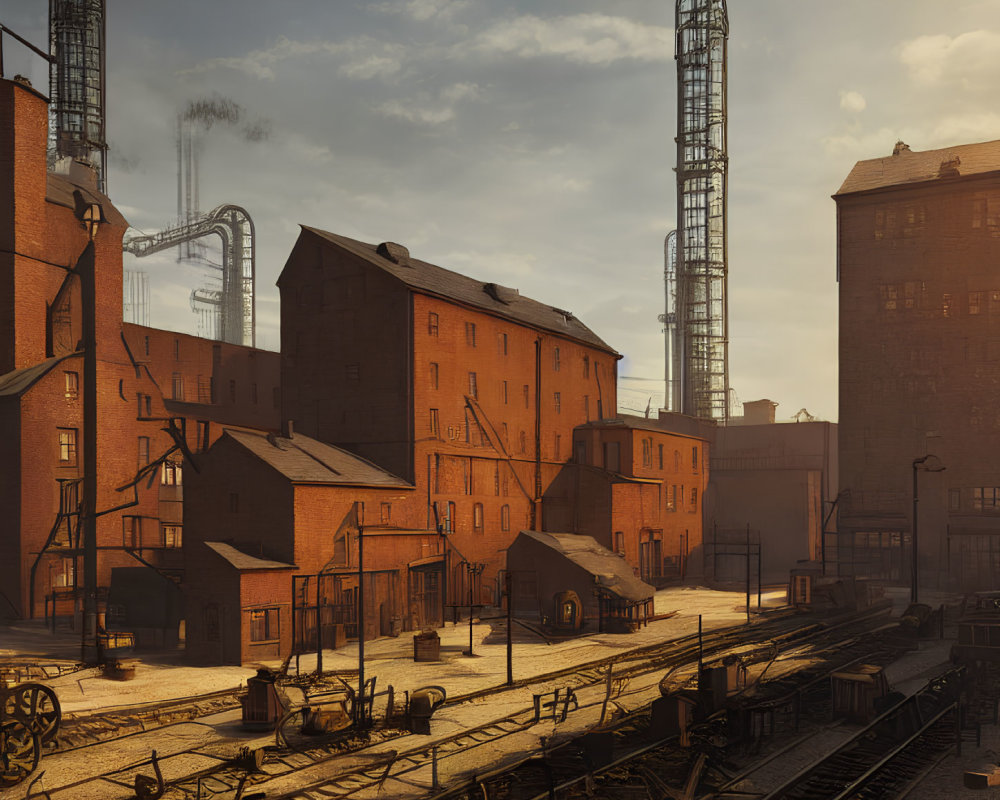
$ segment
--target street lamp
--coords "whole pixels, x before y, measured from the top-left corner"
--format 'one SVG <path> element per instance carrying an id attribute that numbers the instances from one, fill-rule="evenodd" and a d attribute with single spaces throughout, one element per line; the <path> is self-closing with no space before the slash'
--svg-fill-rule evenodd
<path id="1" fill-rule="evenodd" d="M 929 454 L 913 460 L 912 465 L 913 504 L 912 519 L 911 554 L 912 561 L 911 570 L 911 603 L 918 603 L 918 573 L 919 569 L 918 560 L 918 471 L 941 472 L 945 470 L 944 466 L 936 455 Z"/>

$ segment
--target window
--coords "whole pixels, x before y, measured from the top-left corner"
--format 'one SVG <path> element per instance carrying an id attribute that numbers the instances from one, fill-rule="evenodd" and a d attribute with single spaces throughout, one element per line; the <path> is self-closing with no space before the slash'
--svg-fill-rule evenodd
<path id="1" fill-rule="evenodd" d="M 195 446 L 196 452 L 201 452 L 207 450 L 209 446 L 209 423 L 204 421 L 197 421 L 196 426 L 196 439 Z"/>
<path id="2" fill-rule="evenodd" d="M 474 347 L 476 346 L 476 324 L 471 322 L 465 322 L 465 330 L 467 345 Z"/>
<path id="3" fill-rule="evenodd" d="M 140 393 L 137 394 L 138 416 L 140 417 L 151 417 L 151 396 Z"/>
<path id="4" fill-rule="evenodd" d="M 501 508 L 501 531 L 509 531 L 510 525 L 510 512 L 509 505 L 504 504 Z"/>
<path id="5" fill-rule="evenodd" d="M 553 371 L 560 371 L 560 349 L 557 345 L 553 351 Z"/>
<path id="6" fill-rule="evenodd" d="M 467 459 L 462 459 L 463 471 L 463 490 L 465 495 L 469 495 L 473 494 L 473 475 L 472 458 Z"/>
<path id="7" fill-rule="evenodd" d="M 162 535 L 162 546 L 165 548 L 180 548 L 182 545 L 182 527 L 177 525 L 161 525 Z"/>
<path id="8" fill-rule="evenodd" d="M 430 384 L 432 389 L 437 390 L 439 387 L 439 367 L 438 363 L 432 362 L 430 364 Z"/>
<path id="9" fill-rule="evenodd" d="M 650 468 L 652 467 L 652 442 L 651 438 L 645 438 L 642 440 L 643 462 L 643 467 Z"/>
<path id="10" fill-rule="evenodd" d="M 388 524 L 391 519 L 391 503 L 387 502 L 382 502 L 380 505 L 380 520 L 381 524 Z"/>
<path id="11" fill-rule="evenodd" d="M 180 401 L 184 401 L 184 387 L 183 376 L 179 373 L 173 373 L 172 378 L 172 399 Z"/>
<path id="12" fill-rule="evenodd" d="M 279 640 L 279 608 L 269 608 L 250 610 L 250 642 L 265 642 Z"/>
<path id="13" fill-rule="evenodd" d="M 680 471 L 680 455 L 678 450 L 675 450 L 674 455 L 674 471 Z"/>
<path id="14" fill-rule="evenodd" d="M 150 353 L 150 336 L 146 335 L 144 338 L 144 352 L 147 357 Z"/>
<path id="15" fill-rule="evenodd" d="M 583 398 L 583 405 L 585 420 L 589 421 L 590 419 L 589 400 L 589 396 L 585 395 Z"/>
<path id="16" fill-rule="evenodd" d="M 948 293 L 944 293 L 942 296 L 942 315 L 944 318 L 948 318 L 952 316 L 952 296 Z"/>
<path id="17" fill-rule="evenodd" d="M 455 532 L 457 521 L 457 513 L 456 504 L 452 501 L 448 501 L 448 514 L 446 522 L 446 530 L 451 533 Z"/>
<path id="18" fill-rule="evenodd" d="M 698 449 L 696 445 L 692 449 L 692 469 L 697 471 L 698 467 Z"/>
<path id="19" fill-rule="evenodd" d="M 625 541 L 624 532 L 620 531 L 614 531 L 614 552 L 618 554 L 625 555 Z"/>
<path id="20" fill-rule="evenodd" d="M 163 461 L 161 469 L 161 485 L 178 486 L 182 485 L 183 480 L 182 475 L 182 465 L 180 462 L 168 461 Z"/>
<path id="21" fill-rule="evenodd" d="M 969 311 L 967 312 L 971 315 L 978 315 L 981 311 L 983 300 L 983 292 L 979 291 L 968 292 Z"/>
<path id="22" fill-rule="evenodd" d="M 985 511 L 992 512 L 1000 509 L 1000 487 L 977 487 L 973 489 L 973 509 L 977 511 Z"/>
<path id="23" fill-rule="evenodd" d="M 149 437 L 142 436 L 144 437 L 138 437 L 138 463 L 139 467 L 145 466 L 149 463 L 150 441 Z"/>
<path id="24" fill-rule="evenodd" d="M 239 509 L 239 493 L 229 493 L 229 507 L 231 513 L 238 513 Z"/>
<path id="25" fill-rule="evenodd" d="M 175 337 L 174 344 L 174 356 L 175 360 L 180 360 L 180 340 Z"/>
<path id="26" fill-rule="evenodd" d="M 554 409 L 557 414 L 561 412 L 561 394 L 558 392 L 554 392 Z"/>
<path id="27" fill-rule="evenodd" d="M 951 512 L 956 512 L 960 511 L 960 490 L 956 488 L 948 489 L 948 510 Z"/>
<path id="28" fill-rule="evenodd" d="M 530 390 L 529 385 L 523 385 L 523 393 L 524 405 L 526 409 L 530 407 Z"/>
<path id="29" fill-rule="evenodd" d="M 583 379 L 589 379 L 590 373 L 590 361 L 589 356 L 584 355 L 583 360 Z"/>
<path id="30" fill-rule="evenodd" d="M 508 355 L 508 333 L 498 333 L 498 353 L 505 356 Z"/>
<path id="31" fill-rule="evenodd" d="M 658 469 L 662 471 L 664 468 L 664 445 L 659 443 L 658 448 Z"/>
<path id="32" fill-rule="evenodd" d="M 500 483 L 499 464 L 496 463 L 494 471 L 494 496 L 500 496 Z"/>
<path id="33" fill-rule="evenodd" d="M 501 381 L 501 401 L 505 406 L 508 402 L 508 381 Z"/>
<path id="34" fill-rule="evenodd" d="M 234 378 L 229 381 L 229 396 L 231 404 L 236 402 L 236 382 Z"/>
<path id="35" fill-rule="evenodd" d="M 345 365 L 345 380 L 352 383 L 356 383 L 360 381 L 360 363 L 350 363 Z"/>
<path id="36" fill-rule="evenodd" d="M 474 398 L 478 399 L 477 376 L 475 372 L 468 372 L 469 384 L 469 395 Z"/>
<path id="37" fill-rule="evenodd" d="M 258 402 L 258 388 L 256 383 L 251 383 L 251 402 L 256 405 Z"/>
<path id="38" fill-rule="evenodd" d="M 439 414 L 438 409 L 433 408 L 429 410 L 429 425 L 431 433 L 435 438 L 438 438 L 440 429 L 439 424 Z"/>
<path id="39" fill-rule="evenodd" d="M 519 431 L 518 444 L 518 449 L 519 453 L 524 454 L 526 451 L 526 436 L 524 430 Z"/>
<path id="40" fill-rule="evenodd" d="M 695 513 L 697 510 L 697 496 L 698 492 L 697 488 L 692 488 L 690 497 L 691 507 L 689 510 L 689 513 Z"/>
<path id="41" fill-rule="evenodd" d="M 620 471 L 620 446 L 619 442 L 605 442 L 603 445 L 604 467 L 607 471 L 616 472 Z"/>
<path id="42" fill-rule="evenodd" d="M 438 314 L 431 311 L 428 316 L 428 334 L 431 336 L 438 336 L 439 323 Z"/>
<path id="43" fill-rule="evenodd" d="M 484 529 L 484 514 L 483 505 L 480 503 L 475 503 L 473 507 L 473 530 L 478 533 L 482 533 Z"/>
<path id="44" fill-rule="evenodd" d="M 665 486 L 666 504 L 666 510 L 672 512 L 676 511 L 676 503 L 677 487 L 676 485 L 670 486 Z"/>
<path id="45" fill-rule="evenodd" d="M 68 399 L 77 399 L 79 392 L 79 373 L 68 371 L 64 373 L 65 381 L 65 397 Z"/>
<path id="46" fill-rule="evenodd" d="M 560 460 L 561 442 L 561 438 L 560 434 L 555 434 L 554 439 L 554 460 Z"/>

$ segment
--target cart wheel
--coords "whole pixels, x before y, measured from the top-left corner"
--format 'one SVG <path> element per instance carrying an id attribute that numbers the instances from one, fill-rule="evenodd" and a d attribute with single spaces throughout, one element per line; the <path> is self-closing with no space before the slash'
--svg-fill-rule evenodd
<path id="1" fill-rule="evenodd" d="M 41 744 L 38 735 L 21 722 L 15 720 L 3 724 L 0 728 L 0 787 L 12 787 L 24 780 L 37 767 L 40 757 Z"/>
<path id="2" fill-rule="evenodd" d="M 53 739 L 58 731 L 61 718 L 61 708 L 56 694 L 50 687 L 37 683 L 24 683 L 11 688 L 4 704 L 3 714 L 20 722 L 36 733 L 43 744 Z"/>

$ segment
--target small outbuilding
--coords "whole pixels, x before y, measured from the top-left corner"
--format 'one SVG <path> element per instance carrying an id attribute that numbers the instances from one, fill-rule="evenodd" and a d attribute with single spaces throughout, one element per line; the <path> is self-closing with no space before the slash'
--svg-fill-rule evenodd
<path id="1" fill-rule="evenodd" d="M 511 572 L 515 588 L 514 613 L 518 617 L 539 619 L 545 627 L 566 633 L 596 631 L 621 632 L 634 631 L 653 615 L 654 588 L 640 580 L 623 557 L 600 545 L 593 537 L 569 533 L 553 533 L 523 530 L 507 550 L 507 569 Z"/>

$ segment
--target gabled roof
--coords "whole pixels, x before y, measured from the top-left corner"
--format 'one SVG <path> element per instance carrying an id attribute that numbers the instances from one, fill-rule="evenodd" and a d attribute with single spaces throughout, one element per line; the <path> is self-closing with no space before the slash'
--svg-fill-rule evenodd
<path id="1" fill-rule="evenodd" d="M 297 569 L 296 565 L 261 558 L 248 555 L 230 544 L 223 542 L 212 542 L 206 541 L 205 545 L 229 562 L 233 567 L 240 571 L 274 569 Z"/>
<path id="2" fill-rule="evenodd" d="M 392 243 L 372 245 L 308 226 L 301 226 L 304 230 L 360 258 L 392 275 L 414 290 L 451 299 L 521 323 L 565 336 L 616 355 L 616 351 L 601 339 L 570 312 L 522 296 L 517 290 L 492 283 L 487 283 L 411 257 L 405 247 Z"/>
<path id="3" fill-rule="evenodd" d="M 592 537 L 578 534 L 541 532 L 522 529 L 519 536 L 528 538 L 553 550 L 594 576 L 597 584 L 600 588 L 625 600 L 636 602 L 652 598 L 656 590 L 635 576 L 629 564 L 620 556 L 603 547 Z"/>
<path id="4" fill-rule="evenodd" d="M 885 157 L 857 162 L 834 197 L 877 189 L 963 176 L 1000 172 L 1000 140 L 962 145 L 946 148 L 917 152 L 906 147 L 897 145 L 898 153 Z"/>
<path id="5" fill-rule="evenodd" d="M 290 438 L 247 431 L 226 429 L 226 435 L 244 447 L 293 483 L 322 484 L 412 489 L 412 485 L 372 463 L 343 449 L 323 443 L 296 432 Z"/>
<path id="6" fill-rule="evenodd" d="M 33 365 L 8 372 L 0 377 L 0 396 L 16 396 L 22 394 L 29 389 L 55 366 L 63 360 L 74 357 L 78 353 L 72 353 L 64 356 L 50 358 Z"/>

